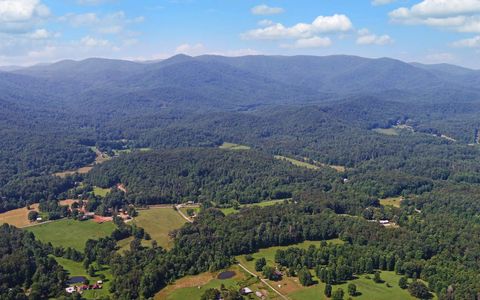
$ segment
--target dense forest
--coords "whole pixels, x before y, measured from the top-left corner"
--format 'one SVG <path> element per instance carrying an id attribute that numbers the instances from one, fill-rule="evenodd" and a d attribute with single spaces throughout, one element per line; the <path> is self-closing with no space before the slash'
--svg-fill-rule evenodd
<path id="1" fill-rule="evenodd" d="M 310 188 L 327 190 L 331 188 L 330 182 L 339 177 L 333 171 L 326 168 L 322 170 L 310 170 L 299 168 L 257 151 L 230 151 L 218 149 L 194 148 L 153 152 L 129 154 L 105 163 L 96 167 L 86 176 L 86 180 L 89 184 L 108 188 L 122 183 L 127 190 L 125 197 L 128 203 L 139 205 L 174 203 L 180 203 L 190 201 L 198 202 L 213 201 L 219 204 L 230 203 L 234 201 L 241 204 L 257 202 L 269 199 L 279 199 L 292 198 L 292 193 Z"/>

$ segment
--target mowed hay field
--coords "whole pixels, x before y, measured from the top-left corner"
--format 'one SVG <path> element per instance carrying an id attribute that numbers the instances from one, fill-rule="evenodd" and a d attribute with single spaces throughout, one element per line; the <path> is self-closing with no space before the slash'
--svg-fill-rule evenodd
<path id="1" fill-rule="evenodd" d="M 34 204 L 30 206 L 31 210 L 29 210 L 26 207 L 24 208 L 17 209 L 3 213 L 0 214 L 0 225 L 6 223 L 17 227 L 20 228 L 32 225 L 34 223 L 31 223 L 28 219 L 28 213 L 32 210 L 37 211 L 39 206 L 38 204 Z"/>
<path id="2" fill-rule="evenodd" d="M 150 233 L 151 238 L 157 242 L 159 246 L 167 249 L 171 249 L 173 245 L 173 241 L 168 235 L 170 231 L 181 228 L 186 222 L 186 220 L 180 216 L 180 214 L 170 207 L 166 208 L 153 208 L 145 210 L 139 210 L 139 215 L 131 222 L 140 227 L 144 228 L 145 232 Z M 129 249 L 129 242 L 133 239 L 127 239 L 118 243 L 122 249 Z M 150 245 L 151 241 L 143 241 L 144 246 Z"/>
<path id="3" fill-rule="evenodd" d="M 50 242 L 54 246 L 61 246 L 65 248 L 70 247 L 83 252 L 85 247 L 85 244 L 88 239 L 97 239 L 108 236 L 112 233 L 115 228 L 114 222 L 106 222 L 101 225 L 90 220 L 84 221 L 77 221 L 69 219 L 64 219 L 58 221 L 31 227 L 26 229 L 34 234 L 36 238 L 43 242 L 47 243 Z"/>

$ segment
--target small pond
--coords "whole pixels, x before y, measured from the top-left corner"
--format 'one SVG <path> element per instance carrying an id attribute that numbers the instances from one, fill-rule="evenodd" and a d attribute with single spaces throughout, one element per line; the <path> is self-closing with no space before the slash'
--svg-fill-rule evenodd
<path id="1" fill-rule="evenodd" d="M 223 280 L 229 279 L 234 277 L 237 274 L 233 271 L 227 271 L 220 273 L 217 277 L 218 279 Z"/>
<path id="2" fill-rule="evenodd" d="M 77 284 L 85 282 L 85 281 L 87 278 L 83 276 L 73 276 L 75 277 L 70 277 L 68 281 L 67 280 L 67 284 L 71 285 L 73 284 Z"/>

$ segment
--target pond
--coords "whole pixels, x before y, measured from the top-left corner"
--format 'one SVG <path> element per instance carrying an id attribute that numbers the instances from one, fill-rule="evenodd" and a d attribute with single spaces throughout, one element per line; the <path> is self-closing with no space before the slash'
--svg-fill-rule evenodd
<path id="1" fill-rule="evenodd" d="M 218 279 L 223 280 L 229 279 L 235 276 L 237 274 L 233 271 L 227 271 L 220 273 L 217 277 Z"/>
<path id="2" fill-rule="evenodd" d="M 73 284 L 77 284 L 85 282 L 85 281 L 87 278 L 83 276 L 73 276 L 75 277 L 70 277 L 68 281 L 67 280 L 67 284 L 71 285 Z"/>

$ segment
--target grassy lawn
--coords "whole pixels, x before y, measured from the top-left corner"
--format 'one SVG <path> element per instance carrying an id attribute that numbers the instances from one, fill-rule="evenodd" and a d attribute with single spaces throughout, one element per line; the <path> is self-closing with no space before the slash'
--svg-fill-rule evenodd
<path id="1" fill-rule="evenodd" d="M 401 201 L 402 201 L 405 199 L 401 196 L 397 197 L 393 197 L 382 199 L 380 199 L 380 204 L 386 206 L 400 207 Z"/>
<path id="2" fill-rule="evenodd" d="M 221 146 L 219 146 L 220 149 L 233 150 L 248 150 L 252 149 L 250 147 L 245 145 L 241 145 L 237 144 L 224 142 Z"/>
<path id="3" fill-rule="evenodd" d="M 285 199 L 282 199 L 278 200 L 272 200 L 260 202 L 258 203 L 241 205 L 240 207 L 250 207 L 254 206 L 263 207 L 272 206 L 276 204 L 282 203 L 286 200 Z M 236 210 L 232 207 L 228 208 L 224 208 L 220 209 L 225 215 L 228 215 L 239 212 Z"/>
<path id="4" fill-rule="evenodd" d="M 191 300 L 199 300 L 205 291 L 210 288 L 215 288 L 219 289 L 222 284 L 229 288 L 234 288 L 237 290 L 243 287 L 250 287 L 252 290 L 257 291 L 266 290 L 262 283 L 259 282 L 259 280 L 248 275 L 236 265 L 228 269 L 229 271 L 233 271 L 237 274 L 233 278 L 222 280 L 216 278 L 220 272 L 210 273 L 208 272 L 193 276 L 187 276 L 178 280 L 173 284 L 166 287 L 156 295 L 154 299 L 171 300 L 182 300 L 186 299 Z"/>
<path id="5" fill-rule="evenodd" d="M 87 290 L 82 294 L 82 298 L 87 299 L 96 299 L 97 297 L 110 295 L 109 290 L 112 278 L 112 274 L 111 274 L 109 269 L 102 265 L 102 270 L 96 272 L 96 277 L 90 277 L 83 267 L 83 263 L 74 261 L 59 257 L 54 257 L 58 264 L 60 264 L 68 273 L 70 277 L 79 276 L 85 277 L 92 283 L 100 280 L 99 275 L 102 274 L 105 276 L 105 280 L 103 280 L 103 288 L 99 290 Z"/>
<path id="6" fill-rule="evenodd" d="M 112 190 L 109 188 L 104 188 L 96 187 L 96 185 L 93 189 L 93 193 L 97 196 L 104 197 Z"/>
<path id="7" fill-rule="evenodd" d="M 399 134 L 398 130 L 395 128 L 388 128 L 386 129 L 382 128 L 377 128 L 372 130 L 380 134 L 391 136 L 398 136 Z"/>
<path id="8" fill-rule="evenodd" d="M 144 228 L 146 232 L 150 234 L 152 240 L 157 241 L 158 245 L 164 248 L 169 249 L 173 246 L 173 242 L 168 235 L 169 232 L 175 229 L 182 227 L 186 222 L 176 211 L 171 208 L 151 208 L 151 209 L 139 211 L 139 216 L 135 218 L 132 222 L 138 226 Z M 120 250 L 129 249 L 131 238 L 119 242 Z M 150 246 L 152 241 L 144 241 L 141 243 L 145 246 Z"/>
<path id="9" fill-rule="evenodd" d="M 108 236 L 112 233 L 116 226 L 112 222 L 108 222 L 101 224 L 96 223 L 92 221 L 78 221 L 67 219 L 27 228 L 26 230 L 34 233 L 35 237 L 41 241 L 46 243 L 50 242 L 54 246 L 71 247 L 83 252 L 87 239 L 97 239 Z"/>

